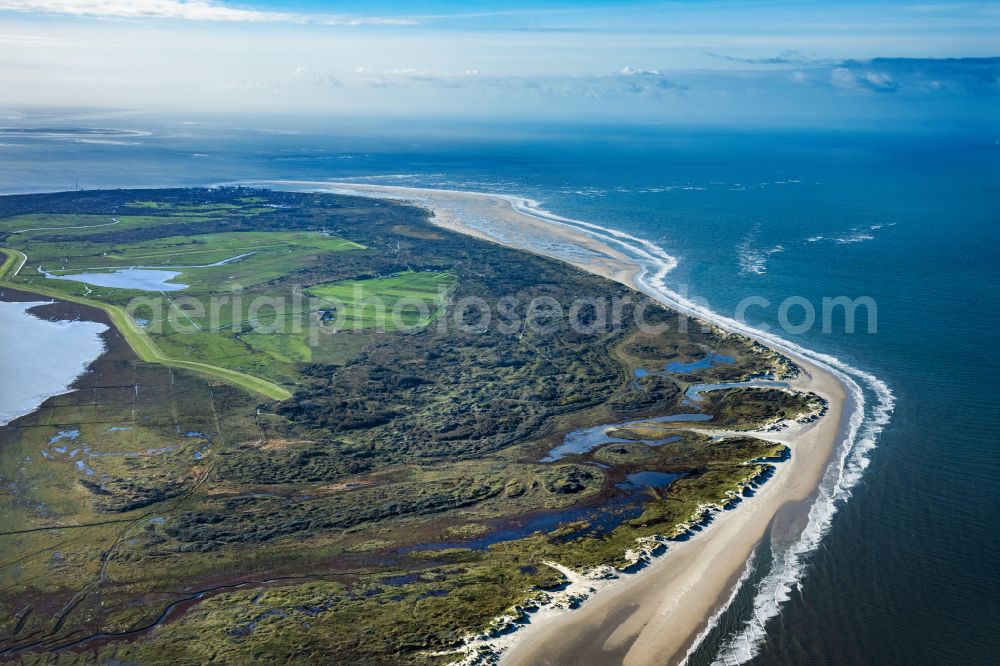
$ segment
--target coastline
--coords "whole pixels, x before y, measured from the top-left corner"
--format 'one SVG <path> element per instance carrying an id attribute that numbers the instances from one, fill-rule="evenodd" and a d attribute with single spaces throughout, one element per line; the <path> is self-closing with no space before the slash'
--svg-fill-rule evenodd
<path id="1" fill-rule="evenodd" d="M 792 560 L 815 547 L 836 508 L 832 505 L 853 483 L 840 483 L 850 463 L 860 467 L 856 437 L 872 439 L 881 427 L 863 429 L 864 403 L 856 379 L 871 388 L 862 377 L 872 377 L 830 357 L 803 350 L 786 341 L 747 331 L 734 321 L 702 310 L 664 288 L 661 292 L 649 283 L 665 276 L 672 258 L 654 245 L 622 251 L 600 237 L 605 234 L 639 244 L 646 241 L 593 225 L 549 215 L 529 199 L 502 195 L 359 185 L 350 183 L 260 181 L 254 184 L 403 200 L 433 211 L 431 222 L 448 229 L 562 261 L 643 292 L 675 310 L 711 322 L 723 330 L 746 335 L 792 358 L 805 372 L 794 382 L 794 388 L 820 393 L 830 404 L 825 418 L 800 430 L 751 434 L 774 440 L 787 437 L 794 454 L 753 498 L 730 511 L 715 513 L 711 528 L 699 531 L 687 542 L 670 542 L 666 554 L 650 555 L 647 543 L 636 543 L 637 573 L 576 572 L 551 562 L 570 582 L 568 593 L 578 593 L 583 605 L 555 603 L 533 611 L 511 631 L 466 637 L 464 664 L 495 663 L 498 655 L 504 663 L 577 663 L 579 653 L 588 654 L 588 663 L 668 663 L 682 663 L 732 598 L 756 546 L 779 524 L 798 545 L 805 540 L 808 546 L 792 554 Z M 755 625 L 762 627 L 783 600 L 774 595 L 773 610 L 755 605 Z M 635 251 L 662 264 L 654 272 L 635 256 Z M 891 392 L 888 407 L 876 405 L 876 417 L 891 410 Z M 786 483 L 795 462 L 795 483 Z M 800 568 L 790 577 L 792 587 L 798 581 Z M 819 533 L 804 537 L 818 522 Z M 789 528 L 789 514 L 794 514 L 794 528 Z M 787 576 L 777 582 L 789 587 Z M 762 630 L 750 639 L 760 641 Z M 760 507 L 747 514 L 746 506 Z M 779 569 L 789 560 L 776 562 Z M 591 227 L 594 232 L 573 226 Z"/>
<path id="2" fill-rule="evenodd" d="M 0 399 L 0 427 L 15 423 L 18 419 L 35 413 L 52 398 L 74 391 L 77 382 L 108 349 L 109 335 L 114 328 L 101 311 L 60 300 L 42 299 L 37 295 L 26 291 L 0 287 L 0 305 L 6 318 L 22 320 L 18 327 L 11 327 L 10 332 L 21 332 L 21 327 L 26 326 L 32 331 L 31 335 L 19 335 L 6 340 L 0 357 L 2 364 L 13 376 L 22 378 L 21 382 L 12 382 L 4 387 L 9 390 L 16 389 L 15 395 L 3 395 Z M 30 360 L 42 354 L 48 354 L 51 362 L 53 355 L 61 361 L 29 372 Z M 25 383 L 35 385 L 25 395 Z M 58 348 L 57 354 L 50 344 Z"/>
<path id="3" fill-rule="evenodd" d="M 816 392 L 828 400 L 829 412 L 816 422 L 796 432 L 783 433 L 770 439 L 784 442 L 792 451 L 791 458 L 780 466 L 774 476 L 755 492 L 755 496 L 729 511 L 718 512 L 710 526 L 687 541 L 670 543 L 668 552 L 642 572 L 620 579 L 561 620 L 554 618 L 550 625 L 533 621 L 512 646 L 505 660 L 511 664 L 571 664 L 571 654 L 586 653 L 591 664 L 629 664 L 680 663 L 714 614 L 728 601 L 755 548 L 769 533 L 774 517 L 788 506 L 807 502 L 814 494 L 833 455 L 842 420 L 845 392 L 835 377 L 803 359 L 794 359 L 803 370 L 803 375 L 792 382 L 794 389 Z M 770 433 L 748 433 L 763 438 Z"/>
<path id="4" fill-rule="evenodd" d="M 684 542 L 671 542 L 666 553 L 654 558 L 641 571 L 609 579 L 591 578 L 563 569 L 573 587 L 588 598 L 574 610 L 548 606 L 531 614 L 530 621 L 509 634 L 474 642 L 502 655 L 503 664 L 573 664 L 579 654 L 587 654 L 590 664 L 623 664 L 682 663 L 718 613 L 727 606 L 756 547 L 768 536 L 776 515 L 795 508 L 804 513 L 812 507 L 828 470 L 838 462 L 838 443 L 852 438 L 857 427 L 845 406 L 859 390 L 846 375 L 750 329 L 674 299 L 645 280 L 643 266 L 608 243 L 554 216 L 550 220 L 528 212 L 534 201 L 507 196 L 347 183 L 282 181 L 274 185 L 310 186 L 332 192 L 398 199 L 428 208 L 433 212 L 432 222 L 448 229 L 511 247 L 552 257 L 646 293 L 670 308 L 708 321 L 725 330 L 747 336 L 790 357 L 804 372 L 791 382 L 794 389 L 817 393 L 829 402 L 826 414 L 816 422 L 778 433 L 748 433 L 788 444 L 793 454 L 753 498 L 728 511 L 717 513 L 711 526 Z M 671 267 L 668 263 L 653 277 L 660 280 Z M 643 242 L 625 234 L 614 234 L 622 239 Z M 661 252 L 658 260 L 673 260 Z M 476 657 L 471 649 L 467 654 L 471 662 Z"/>

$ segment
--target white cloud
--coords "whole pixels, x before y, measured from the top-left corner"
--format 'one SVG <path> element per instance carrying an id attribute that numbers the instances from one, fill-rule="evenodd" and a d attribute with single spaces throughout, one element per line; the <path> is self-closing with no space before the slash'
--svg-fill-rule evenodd
<path id="1" fill-rule="evenodd" d="M 412 68 L 395 68 L 378 71 L 362 66 L 354 69 L 353 73 L 359 76 L 353 77 L 352 82 L 361 83 L 372 87 L 381 88 L 396 86 L 429 85 L 445 88 L 463 87 L 469 79 L 477 79 L 481 75 L 477 69 L 468 68 L 456 72 L 440 71 Z M 490 78 L 495 81 L 499 79 Z"/>
<path id="2" fill-rule="evenodd" d="M 30 34 L 11 34 L 0 33 L 0 44 L 23 45 L 49 44 L 61 41 L 53 37 Z"/>
<path id="3" fill-rule="evenodd" d="M 339 25 L 354 26 L 369 25 L 402 26 L 416 25 L 420 22 L 418 20 L 406 18 L 362 17 L 325 17 L 316 21 L 322 25 Z"/>
<path id="4" fill-rule="evenodd" d="M 295 18 L 292 14 L 231 8 L 209 0 L 191 0 L 184 2 L 177 0 L 0 0 L 0 9 L 26 12 L 108 17 L 137 18 L 175 18 L 195 20 L 220 21 L 286 21 Z"/>
<path id="5" fill-rule="evenodd" d="M 0 11 L 9 11 L 94 17 L 180 19 L 201 21 L 318 23 L 324 25 L 413 25 L 415 21 L 408 19 L 324 15 L 314 16 L 286 12 L 264 11 L 230 7 L 212 0 L 0 0 Z"/>
<path id="6" fill-rule="evenodd" d="M 857 80 L 853 72 L 846 68 L 840 67 L 832 70 L 831 73 L 831 82 L 838 87 L 852 89 L 857 87 Z"/>
<path id="7" fill-rule="evenodd" d="M 896 85 L 892 78 L 888 75 L 883 73 L 869 71 L 864 73 L 863 78 L 867 85 L 875 89 L 884 90 L 889 90 L 894 89 Z"/>
<path id="8" fill-rule="evenodd" d="M 460 90 L 472 97 L 516 99 L 521 98 L 565 98 L 616 99 L 632 95 L 657 96 L 668 90 L 686 90 L 686 86 L 675 82 L 660 70 L 626 67 L 618 71 L 578 75 L 553 75 L 528 76 L 517 74 L 485 74 L 474 68 L 448 71 L 412 68 L 393 68 L 378 70 L 365 66 L 354 68 L 353 76 L 344 80 L 345 85 L 361 84 L 373 88 L 408 88 L 412 90 Z"/>
<path id="9" fill-rule="evenodd" d="M 835 86 L 846 89 L 861 90 L 879 92 L 895 92 L 899 87 L 897 82 L 888 74 L 869 70 L 859 74 L 846 67 L 836 67 L 831 72 L 831 83 Z"/>
<path id="10" fill-rule="evenodd" d="M 288 77 L 289 81 L 303 81 L 315 84 L 320 86 L 339 87 L 344 84 L 337 77 L 330 73 L 324 72 L 315 72 L 303 66 L 298 66 L 292 70 Z"/>
<path id="11" fill-rule="evenodd" d="M 668 89 L 684 89 L 685 86 L 677 84 L 662 71 L 658 69 L 643 69 L 626 66 L 615 75 L 608 77 L 595 76 L 590 95 L 599 97 L 656 93 Z M 610 79 L 610 83 L 605 81 L 600 81 L 601 77 Z"/>
<path id="12" fill-rule="evenodd" d="M 422 77 L 431 76 L 433 72 L 412 68 L 398 68 L 384 71 L 383 73 L 391 76 L 412 77 Z"/>
<path id="13" fill-rule="evenodd" d="M 625 76 L 661 76 L 661 71 L 654 69 L 637 69 L 626 65 L 620 72 L 620 75 Z"/>

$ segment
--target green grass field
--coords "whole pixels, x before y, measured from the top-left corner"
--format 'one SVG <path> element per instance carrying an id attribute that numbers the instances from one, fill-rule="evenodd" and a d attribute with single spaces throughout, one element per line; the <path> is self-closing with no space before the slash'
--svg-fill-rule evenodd
<path id="1" fill-rule="evenodd" d="M 274 207 L 258 205 L 267 201 L 259 197 L 244 197 L 239 200 L 239 204 L 218 202 L 197 204 L 181 204 L 151 201 L 130 201 L 127 208 L 139 213 L 135 215 L 124 212 L 119 215 L 102 214 L 48 213 L 25 214 L 0 219 L 0 232 L 23 234 L 32 238 L 49 235 L 56 235 L 72 229 L 75 235 L 100 234 L 111 230 L 120 231 L 148 226 L 168 224 L 175 222 L 211 222 L 234 217 L 254 217 L 276 211 Z"/>
<path id="2" fill-rule="evenodd" d="M 85 239 L 57 242 L 38 239 L 31 244 L 31 263 L 55 275 L 73 274 L 88 271 L 106 271 L 129 267 L 170 268 L 182 272 L 174 281 L 190 285 L 190 291 L 216 291 L 230 283 L 248 286 L 286 274 L 304 257 L 318 253 L 337 252 L 365 249 L 362 245 L 334 236 L 315 231 L 290 232 L 238 232 L 185 236 L 172 236 L 149 241 L 122 244 L 90 243 Z M 230 263 L 214 265 L 227 260 L 234 260 Z"/>
<path id="3" fill-rule="evenodd" d="M 135 208 L 145 208 L 157 210 L 167 210 L 173 212 L 208 211 L 216 212 L 221 211 L 239 210 L 244 208 L 236 204 L 229 203 L 183 204 L 176 204 L 168 202 L 156 201 L 150 201 L 135 201 L 129 202 L 129 206 Z"/>
<path id="4" fill-rule="evenodd" d="M 64 234 L 69 231 L 75 236 L 85 237 L 91 235 L 103 234 L 110 231 L 121 231 L 170 222 L 168 217 L 148 215 L 128 215 L 50 214 L 46 213 L 15 216 L 0 220 L 0 232 L 15 234 L 17 240 L 34 240 Z M 196 220 L 186 216 L 185 221 L 210 221 L 213 217 L 199 213 Z"/>
<path id="5" fill-rule="evenodd" d="M 104 310 L 139 358 L 144 361 L 158 363 L 171 367 L 183 368 L 214 376 L 275 400 L 285 400 L 291 396 L 290 391 L 267 380 L 235 370 L 203 362 L 171 357 L 164 354 L 159 347 L 125 310 L 118 306 L 67 294 L 59 290 L 41 286 L 26 286 L 21 283 L 11 283 L 6 278 L 10 266 L 15 266 L 19 260 L 16 251 L 0 248 L 7 257 L 3 265 L 4 280 L 0 280 L 0 285 L 29 291 L 42 295 L 83 304 Z"/>
<path id="6" fill-rule="evenodd" d="M 214 297 L 226 297 L 235 288 L 255 288 L 247 303 L 257 296 L 291 301 L 293 291 L 288 287 L 269 287 L 265 285 L 315 264 L 320 256 L 366 249 L 362 245 L 321 231 L 242 231 L 170 236 L 135 242 L 95 242 L 88 240 L 94 232 L 120 231 L 121 227 L 162 226 L 176 221 L 173 204 L 161 204 L 167 214 L 153 217 L 62 215 L 30 215 L 2 220 L 2 226 L 16 231 L 33 227 L 42 230 L 12 234 L 9 239 L 27 252 L 9 251 L 1 274 L 7 280 L 27 254 L 27 262 L 10 286 L 105 309 L 141 359 L 211 373 L 274 399 L 286 399 L 291 393 L 279 384 L 294 384 L 297 364 L 313 359 L 305 334 L 288 329 L 265 334 L 246 332 L 252 325 L 273 323 L 273 311 L 265 307 L 253 323 L 223 307 L 213 319 L 210 305 Z M 49 279 L 37 272 L 39 265 L 52 275 L 110 271 L 128 267 L 164 267 L 181 272 L 172 282 L 186 284 L 189 288 L 163 297 L 164 314 L 196 329 L 193 333 L 168 325 L 165 330 L 144 330 L 125 309 L 133 297 L 161 299 L 161 294 L 146 291 L 92 286 L 81 282 Z M 179 298 L 194 294 L 205 309 L 205 315 L 191 315 L 177 305 Z M 283 317 L 307 319 L 308 308 L 301 307 Z M 244 323 L 242 334 L 232 328 L 233 316 Z M 143 312 L 132 312 L 137 317 L 146 318 Z M 233 263 L 218 263 L 239 256 Z"/>
<path id="7" fill-rule="evenodd" d="M 15 283 L 7 281 L 26 255 L 14 250 L 6 251 L 1 275 L 8 286 L 101 308 L 105 311 L 139 357 L 144 360 L 193 370 L 218 377 L 273 399 L 282 400 L 290 396 L 290 391 L 270 380 L 288 381 L 294 369 L 287 367 L 270 367 L 273 362 L 288 364 L 309 359 L 302 351 L 302 342 L 288 340 L 258 341 L 252 346 L 234 339 L 231 333 L 149 335 L 123 308 L 122 290 L 92 289 L 80 283 L 44 279 L 32 271 L 22 270 Z M 148 261 L 164 265 L 168 262 L 193 261 L 212 263 L 239 254 L 254 252 L 236 274 L 248 274 L 256 271 L 257 280 L 268 279 L 294 269 L 304 255 L 360 249 L 361 245 L 319 232 L 245 232 L 212 234 L 190 237 L 170 237 L 147 242 L 116 245 L 101 245 L 84 242 L 47 243 L 43 240 L 31 243 L 28 264 L 61 256 L 69 270 L 87 270 L 100 266 L 114 268 Z M 43 226 L 70 226 L 66 222 L 81 222 L 74 216 L 32 216 L 31 222 Z M 200 268 L 192 281 L 207 291 L 220 280 L 207 268 Z M 229 265 L 214 267 L 215 271 L 232 272 Z M 144 293 L 125 290 L 123 297 Z"/>
<path id="8" fill-rule="evenodd" d="M 410 271 L 389 277 L 363 280 L 347 280 L 318 285 L 305 290 L 310 294 L 328 301 L 334 306 L 336 324 L 343 330 L 358 330 L 373 329 L 391 331 L 426 326 L 440 317 L 449 290 L 454 286 L 457 277 L 451 272 L 414 272 Z"/>
<path id="9" fill-rule="evenodd" d="M 203 266 L 248 253 L 285 252 L 307 249 L 334 252 L 364 248 L 359 244 L 317 232 L 235 232 L 190 236 L 175 236 L 145 242 L 119 245 L 103 245 L 93 248 L 95 253 L 73 255 L 80 250 L 78 243 L 46 244 L 32 254 L 34 260 L 69 258 L 66 267 L 52 272 L 67 272 L 97 268 L 101 269 L 134 266 Z"/>

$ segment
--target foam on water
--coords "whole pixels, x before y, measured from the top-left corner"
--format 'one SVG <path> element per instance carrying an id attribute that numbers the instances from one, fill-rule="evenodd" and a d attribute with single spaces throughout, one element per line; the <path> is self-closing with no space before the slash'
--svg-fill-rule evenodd
<path id="1" fill-rule="evenodd" d="M 724 330 L 758 339 L 777 351 L 803 358 L 835 376 L 847 390 L 845 413 L 849 414 L 843 438 L 838 443 L 834 459 L 826 471 L 808 513 L 807 524 L 796 541 L 773 555 L 773 565 L 757 586 L 752 616 L 741 631 L 727 640 L 714 663 L 728 665 L 745 663 L 758 654 L 766 635 L 766 623 L 780 612 L 781 604 L 789 599 L 791 590 L 800 585 L 808 555 L 816 549 L 829 528 L 839 505 L 850 498 L 852 488 L 861 478 L 869 462 L 868 456 L 877 444 L 877 438 L 889 420 L 895 403 L 892 391 L 882 380 L 831 355 L 811 350 L 773 334 L 720 314 L 675 292 L 666 285 L 666 277 L 679 261 L 655 243 L 625 232 L 555 214 L 542 208 L 538 201 L 519 196 L 466 191 L 453 191 L 457 193 L 502 198 L 518 212 L 550 224 L 569 228 L 616 247 L 632 258 L 642 269 L 634 285 L 649 296 L 682 313 L 709 321 Z M 689 657 L 714 627 L 748 578 L 751 567 L 749 563 L 730 599 L 716 613 L 690 650 Z M 326 187 L 324 191 L 378 197 L 384 194 L 370 190 Z M 421 199 L 418 191 L 412 196 L 387 195 L 397 199 Z M 467 220 L 474 229 L 476 220 Z M 285 180 L 281 185 L 294 184 Z M 430 196 L 435 190 L 426 190 Z"/>
<path id="2" fill-rule="evenodd" d="M 735 601 L 740 591 L 750 578 L 753 572 L 756 557 L 756 553 L 752 552 L 745 565 L 744 569 L 733 588 L 732 592 L 728 598 L 709 619 L 707 625 L 696 637 L 692 645 L 681 662 L 682 666 L 687 664 L 688 660 L 697 650 L 704 641 L 719 623 L 722 617 L 728 609 Z"/>
<path id="3" fill-rule="evenodd" d="M 808 554 L 816 550 L 822 538 L 828 531 L 839 504 L 849 499 L 851 488 L 857 484 L 869 462 L 868 456 L 877 444 L 877 437 L 889 420 L 894 406 L 893 392 L 882 380 L 833 356 L 810 350 L 770 333 L 718 314 L 676 293 L 666 286 L 665 277 L 677 264 L 677 260 L 654 243 L 614 230 L 552 214 L 529 199 L 506 197 L 518 211 L 553 223 L 576 228 L 597 239 L 615 244 L 639 260 L 644 269 L 636 284 L 643 292 L 681 312 L 708 320 L 725 330 L 758 338 L 779 351 L 804 358 L 837 377 L 848 392 L 847 409 L 850 414 L 845 435 L 839 443 L 837 456 L 826 472 L 808 514 L 807 525 L 797 540 L 774 556 L 774 564 L 759 585 L 753 604 L 753 616 L 741 632 L 728 640 L 716 658 L 715 664 L 744 663 L 756 655 L 766 635 L 766 622 L 780 613 L 780 605 L 789 599 L 791 590 L 801 582 Z M 735 596 L 736 592 L 712 620 L 710 630 Z"/>

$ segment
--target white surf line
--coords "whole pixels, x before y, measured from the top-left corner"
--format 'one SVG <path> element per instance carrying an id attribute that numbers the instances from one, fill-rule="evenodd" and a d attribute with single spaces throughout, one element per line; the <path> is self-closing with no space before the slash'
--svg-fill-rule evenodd
<path id="1" fill-rule="evenodd" d="M 251 185 L 255 183 L 294 186 L 320 187 L 331 193 L 365 197 L 382 198 L 389 200 L 427 202 L 427 196 L 436 193 L 451 195 L 455 194 L 507 201 L 515 211 L 547 223 L 569 228 L 640 253 L 644 258 L 663 263 L 655 277 L 662 278 L 677 266 L 677 260 L 655 243 L 628 233 L 587 222 L 563 217 L 542 209 L 538 201 L 520 196 L 474 191 L 370 184 L 362 183 L 311 181 L 249 181 Z M 377 188 L 409 191 L 406 195 L 392 193 Z M 638 247 L 644 247 L 649 251 L 641 251 Z"/>
<path id="2" fill-rule="evenodd" d="M 67 226 L 63 227 L 55 227 L 33 228 L 12 231 L 11 233 L 23 233 L 31 231 L 50 230 L 57 230 L 80 229 L 104 227 L 118 224 L 121 222 L 116 218 L 112 217 L 113 222 L 94 225 Z"/>
<path id="3" fill-rule="evenodd" d="M 754 602 L 753 619 L 742 632 L 726 643 L 714 663 L 722 665 L 745 663 L 757 655 L 766 636 L 765 623 L 780 612 L 780 605 L 790 598 L 791 589 L 800 585 L 807 554 L 816 550 L 822 538 L 828 531 L 839 504 L 849 499 L 851 489 L 860 479 L 869 462 L 867 456 L 877 445 L 877 436 L 888 422 L 894 406 L 894 395 L 885 383 L 874 375 L 849 365 L 830 355 L 810 350 L 777 336 L 716 313 L 683 297 L 666 287 L 662 279 L 676 263 L 662 248 L 648 241 L 629 247 L 628 235 L 588 223 L 562 218 L 535 207 L 524 212 L 536 218 L 577 228 L 584 233 L 624 248 L 659 265 L 652 275 L 646 265 L 636 284 L 645 294 L 685 314 L 709 321 L 725 330 L 754 338 L 781 352 L 807 359 L 835 376 L 847 389 L 850 404 L 854 407 L 849 420 L 847 436 L 840 443 L 838 460 L 828 468 L 818 489 L 817 498 L 810 507 L 807 524 L 797 541 L 783 552 L 775 554 L 775 563 L 758 587 Z M 690 649 L 684 661 L 691 656 L 715 624 L 708 627 Z M 869 417 L 864 390 L 859 382 L 875 396 Z M 713 618 L 716 623 L 735 598 L 735 592 Z"/>
<path id="4" fill-rule="evenodd" d="M 39 131 L 24 131 L 20 128 L 2 127 L 0 131 L 0 136 L 11 137 L 46 137 L 72 137 L 70 138 L 95 136 L 104 137 L 110 136 L 129 137 L 152 136 L 152 131 L 142 130 L 119 128 L 85 128 L 81 131 L 72 130 L 66 131 L 57 131 L 40 129 Z"/>
<path id="5" fill-rule="evenodd" d="M 753 567 L 756 559 L 756 550 L 753 550 L 749 557 L 740 576 L 734 586 L 730 595 L 709 619 L 706 626 L 696 637 L 692 645 L 680 663 L 680 666 L 686 666 L 690 658 L 719 623 L 722 617 L 734 603 L 739 593 L 747 583 L 753 571 Z"/>
<path id="6" fill-rule="evenodd" d="M 598 240 L 618 246 L 633 255 L 642 271 L 633 285 L 640 291 L 683 314 L 707 321 L 726 331 L 755 339 L 780 352 L 805 359 L 831 374 L 841 382 L 847 393 L 846 407 L 852 407 L 846 435 L 840 443 L 835 462 L 829 466 L 817 490 L 817 497 L 810 507 L 807 523 L 798 540 L 783 552 L 775 554 L 775 564 L 759 586 L 754 602 L 754 621 L 729 642 L 715 664 L 743 663 L 756 655 L 766 635 L 764 625 L 780 612 L 780 604 L 788 600 L 792 588 L 800 584 L 806 556 L 816 550 L 822 538 L 828 531 L 839 504 L 851 498 L 850 490 L 860 479 L 869 462 L 867 456 L 877 445 L 877 436 L 889 421 L 895 402 L 891 389 L 878 377 L 845 363 L 831 355 L 810 350 L 778 336 L 717 313 L 678 294 L 666 286 L 664 278 L 677 264 L 677 260 L 656 244 L 624 232 L 556 215 L 542 209 L 536 201 L 524 197 L 457 190 L 385 186 L 391 189 L 412 191 L 416 200 L 436 192 L 494 198 L 508 201 L 515 211 L 554 225 L 568 227 Z M 407 200 L 406 196 L 388 195 L 372 186 L 316 181 L 265 181 L 277 185 L 318 187 L 353 195 Z M 717 621 L 735 598 L 735 592 L 714 617 Z M 869 406 L 865 396 L 865 389 L 874 395 L 875 404 Z M 690 649 L 688 656 L 700 645 L 696 642 Z M 711 625 L 700 637 L 707 635 Z"/>

